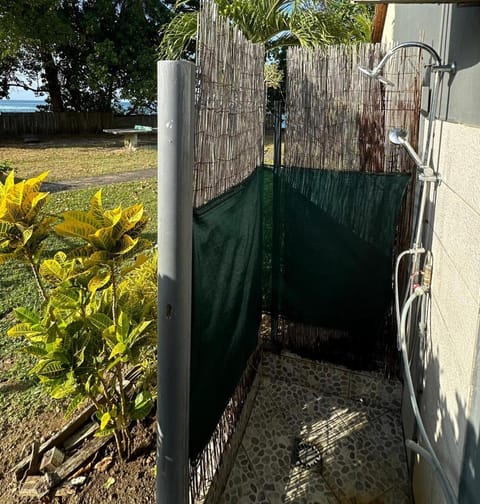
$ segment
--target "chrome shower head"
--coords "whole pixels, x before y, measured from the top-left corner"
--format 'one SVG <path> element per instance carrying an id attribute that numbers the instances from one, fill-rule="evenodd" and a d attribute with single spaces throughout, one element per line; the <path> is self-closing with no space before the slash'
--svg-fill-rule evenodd
<path id="1" fill-rule="evenodd" d="M 399 44 L 388 51 L 377 65 L 377 66 L 372 69 L 362 67 L 358 67 L 360 71 L 370 77 L 379 80 L 382 84 L 393 86 L 396 85 L 381 75 L 381 71 L 390 58 L 399 50 L 405 48 L 417 48 L 425 50 L 431 55 L 434 61 L 432 68 L 433 71 L 455 73 L 455 64 L 442 65 L 440 57 L 436 51 L 430 46 L 421 42 L 405 42 Z"/>
<path id="2" fill-rule="evenodd" d="M 382 84 L 390 86 L 395 87 L 395 84 L 391 81 L 387 79 L 382 75 L 380 73 L 381 68 L 377 66 L 373 69 L 369 69 L 361 66 L 358 66 L 358 70 L 360 71 L 369 77 L 377 80 Z"/>
<path id="3" fill-rule="evenodd" d="M 366 75 L 371 78 L 376 78 L 376 74 L 375 74 L 374 70 L 361 66 L 357 66 L 358 70 Z"/>

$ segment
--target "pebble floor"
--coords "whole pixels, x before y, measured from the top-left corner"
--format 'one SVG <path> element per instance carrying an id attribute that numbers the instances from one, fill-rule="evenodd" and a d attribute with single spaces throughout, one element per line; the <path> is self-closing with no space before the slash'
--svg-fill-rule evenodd
<path id="1" fill-rule="evenodd" d="M 395 381 L 386 381 L 380 374 L 353 371 L 323 363 L 314 362 L 289 354 L 280 356 L 266 353 L 261 369 L 261 382 L 246 430 L 223 494 L 219 502 L 223 504 L 259 503 L 264 504 L 296 503 L 307 504 L 411 504 L 410 489 L 400 416 L 401 384 Z M 314 447 L 314 453 L 320 453 L 322 460 L 311 467 L 306 467 L 298 462 L 298 444 L 302 442 Z"/>

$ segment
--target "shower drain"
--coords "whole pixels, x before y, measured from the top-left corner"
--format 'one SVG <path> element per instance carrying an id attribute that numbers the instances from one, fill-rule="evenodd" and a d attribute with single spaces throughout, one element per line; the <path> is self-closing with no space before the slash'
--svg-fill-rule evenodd
<path id="1" fill-rule="evenodd" d="M 322 463 L 322 456 L 321 452 L 318 447 L 311 443 L 301 440 L 297 439 L 296 441 L 295 439 L 294 454 L 295 465 L 300 465 L 305 468 L 309 468 L 313 467 Z"/>

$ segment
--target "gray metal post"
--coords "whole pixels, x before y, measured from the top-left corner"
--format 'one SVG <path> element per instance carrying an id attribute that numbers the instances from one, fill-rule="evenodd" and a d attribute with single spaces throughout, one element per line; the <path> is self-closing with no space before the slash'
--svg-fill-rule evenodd
<path id="1" fill-rule="evenodd" d="M 160 61 L 157 66 L 158 82 L 158 356 L 157 383 L 158 390 L 157 413 L 157 469 L 156 504 L 188 504 L 188 446 L 191 314 L 192 242 L 192 178 L 193 164 L 195 67 L 191 62 L 177 61 Z"/>

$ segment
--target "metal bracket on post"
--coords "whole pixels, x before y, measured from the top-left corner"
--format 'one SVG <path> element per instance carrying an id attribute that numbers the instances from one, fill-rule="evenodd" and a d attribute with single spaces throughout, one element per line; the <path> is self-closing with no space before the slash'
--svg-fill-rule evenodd
<path id="1" fill-rule="evenodd" d="M 418 180 L 424 182 L 431 182 L 440 184 L 442 182 L 442 178 L 440 174 L 427 167 L 428 168 L 425 168 L 423 172 L 418 175 Z"/>
<path id="2" fill-rule="evenodd" d="M 157 391 L 157 463 L 156 504 L 188 504 L 189 462 L 188 458 L 189 436 L 189 405 L 192 258 L 192 179 L 193 169 L 195 65 L 184 61 L 159 61 L 157 67 L 158 85 L 158 284 Z"/>

